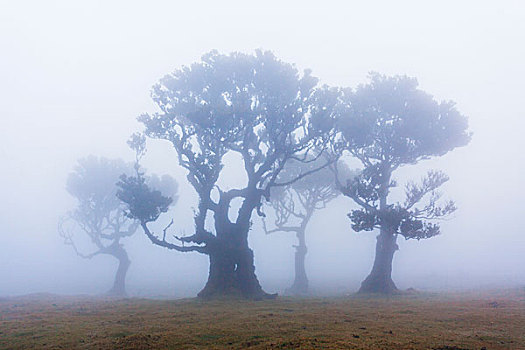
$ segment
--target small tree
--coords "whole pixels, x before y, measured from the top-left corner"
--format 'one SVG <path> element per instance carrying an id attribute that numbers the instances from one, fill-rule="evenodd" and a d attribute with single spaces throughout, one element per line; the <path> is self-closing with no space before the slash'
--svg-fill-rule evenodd
<path id="1" fill-rule="evenodd" d="M 288 232 L 295 233 L 298 242 L 295 246 L 295 276 L 293 284 L 286 292 L 299 295 L 308 293 L 308 280 L 305 267 L 305 258 L 307 253 L 306 238 L 306 229 L 309 222 L 315 212 L 326 207 L 328 203 L 340 194 L 335 185 L 333 173 L 326 167 L 318 172 L 303 178 L 286 186 L 272 188 L 271 196 L 268 205 L 273 211 L 274 221 L 273 228 L 268 229 L 265 218 L 263 221 L 263 228 L 267 234 L 278 232 Z M 306 164 L 292 161 L 281 173 L 279 177 L 284 182 L 319 165 L 321 161 Z"/>
<path id="2" fill-rule="evenodd" d="M 187 170 L 187 179 L 198 195 L 199 203 L 195 213 L 195 233 L 187 237 L 178 238 L 183 245 L 161 239 L 148 229 L 147 223 L 155 220 L 163 210 L 163 199 L 145 187 L 136 185 L 141 179 L 128 179 L 122 183 L 121 198 L 129 205 L 131 215 L 140 220 L 146 234 L 154 244 L 184 252 L 193 251 L 208 255 L 210 260 L 209 280 L 198 296 L 205 297 L 236 294 L 252 298 L 272 297 L 263 291 L 256 276 L 252 251 L 247 244 L 253 211 L 260 212 L 262 197 L 270 197 L 270 187 L 287 184 L 277 182 L 278 175 L 290 160 L 305 161 L 314 155 L 314 147 L 320 149 L 331 128 L 333 98 L 329 90 L 315 90 L 317 80 L 307 71 L 301 76 L 294 66 L 278 61 L 272 53 L 259 51 L 254 55 L 235 53 L 225 56 L 213 51 L 203 56 L 202 61 L 181 69 L 163 78 L 153 89 L 153 99 L 161 109 L 159 113 L 143 115 L 139 119 L 145 126 L 148 137 L 170 141 L 177 153 L 179 164 Z M 242 158 L 243 166 L 239 170 L 244 172 L 247 180 L 244 186 L 227 190 L 218 186 L 217 182 L 224 167 L 223 159 L 225 155 L 234 152 Z M 133 211 L 139 204 L 135 199 L 143 196 L 152 197 L 149 210 Z M 241 203 L 237 213 L 230 213 L 230 206 L 235 200 Z M 304 173 L 289 181 L 295 181 L 308 174 Z M 206 225 L 207 220 L 212 227 Z"/>
<path id="3" fill-rule="evenodd" d="M 397 289 L 391 277 L 393 256 L 398 247 L 395 240 L 399 234 L 407 239 L 425 239 L 440 234 L 439 226 L 435 221 L 444 217 L 455 211 L 456 207 L 452 200 L 439 204 L 440 193 L 436 190 L 449 179 L 441 171 L 430 171 L 419 184 L 412 182 L 405 187 L 406 199 L 403 203 L 388 203 L 388 196 L 391 188 L 397 185 L 392 179 L 394 171 L 404 165 L 417 163 L 422 160 L 443 155 L 457 147 L 466 145 L 472 136 L 467 132 L 467 119 L 458 112 L 452 102 L 436 102 L 433 97 L 418 89 L 416 80 L 403 76 L 387 77 L 372 73 L 370 83 L 358 87 L 355 92 L 345 91 L 340 108 L 339 128 L 341 132 L 341 145 L 363 164 L 363 169 L 359 176 L 345 183 L 337 182 L 343 194 L 354 200 L 361 207 L 348 215 L 356 232 L 379 229 L 374 265 L 370 274 L 362 283 L 360 292 L 392 293 Z"/>
<path id="4" fill-rule="evenodd" d="M 91 156 L 79 160 L 75 169 L 69 176 L 67 182 L 67 190 L 77 201 L 77 207 L 61 218 L 59 222 L 59 233 L 64 239 L 65 244 L 71 246 L 78 256 L 89 259 L 100 254 L 106 254 L 115 257 L 119 262 L 115 277 L 113 286 L 107 294 L 121 296 L 126 295 L 125 284 L 126 275 L 130 265 L 130 259 L 120 240 L 135 234 L 140 222 L 128 217 L 125 213 L 123 204 L 116 196 L 117 188 L 116 184 L 121 174 L 132 174 L 133 166 L 119 159 L 113 160 Z M 148 179 L 151 186 L 157 188 L 161 187 L 175 194 L 177 186 L 172 178 L 165 176 L 161 178 L 154 175 Z M 77 246 L 74 233 L 80 231 L 86 234 L 94 250 L 89 253 L 84 253 Z"/>

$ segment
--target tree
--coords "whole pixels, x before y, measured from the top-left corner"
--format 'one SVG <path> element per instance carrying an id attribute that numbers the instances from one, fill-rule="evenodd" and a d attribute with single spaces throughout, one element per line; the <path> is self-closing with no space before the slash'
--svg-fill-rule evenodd
<path id="1" fill-rule="evenodd" d="M 304 163 L 317 158 L 331 129 L 333 117 L 330 107 L 334 102 L 334 93 L 329 89 L 316 89 L 317 80 L 307 70 L 301 76 L 294 66 L 280 61 L 270 52 L 257 51 L 255 55 L 235 53 L 226 56 L 213 51 L 202 57 L 202 61 L 178 70 L 162 79 L 153 89 L 152 97 L 161 110 L 157 113 L 142 115 L 139 119 L 145 126 L 145 132 L 150 138 L 168 140 L 177 152 L 179 164 L 187 170 L 187 178 L 200 199 L 195 212 L 195 233 L 187 237 L 178 237 L 179 243 L 166 241 L 165 234 L 162 239 L 149 230 L 147 223 L 154 221 L 163 210 L 163 199 L 155 195 L 145 186 L 133 186 L 139 179 L 128 179 L 121 184 L 121 198 L 128 203 L 132 215 L 139 220 L 146 234 L 154 244 L 184 252 L 195 251 L 209 256 L 210 266 L 207 284 L 199 294 L 203 298 L 224 295 L 239 295 L 251 298 L 274 297 L 263 291 L 256 276 L 252 251 L 247 244 L 253 211 L 260 213 L 262 197 L 269 197 L 271 187 L 286 185 L 277 182 L 278 174 L 291 159 Z M 241 168 L 246 178 L 246 185 L 231 189 L 219 188 L 217 181 L 225 166 L 223 162 L 225 155 L 233 152 L 240 156 L 243 163 Z M 150 209 L 135 212 L 131 209 L 139 205 L 134 199 L 141 196 L 133 191 L 139 191 L 152 198 Z M 291 179 L 290 183 L 318 170 L 317 168 Z M 238 213 L 229 213 L 234 202 L 240 203 Z"/>
<path id="2" fill-rule="evenodd" d="M 375 261 L 371 272 L 361 285 L 360 292 L 391 293 L 398 290 L 391 277 L 393 256 L 398 247 L 396 243 L 398 234 L 407 239 L 425 239 L 440 234 L 440 226 L 435 222 L 455 211 L 456 207 L 452 200 L 439 204 L 440 193 L 436 190 L 449 179 L 441 171 L 430 171 L 419 183 L 411 182 L 405 186 L 406 200 L 402 203 L 388 203 L 389 190 L 397 184 L 392 179 L 393 172 L 400 167 L 445 154 L 457 147 L 464 146 L 470 141 L 471 135 L 467 130 L 467 119 L 457 111 L 453 102 L 436 102 L 433 97 L 418 89 L 418 80 L 404 76 L 388 77 L 371 73 L 369 84 L 359 86 L 354 92 L 346 90 L 338 108 L 340 115 L 338 125 L 341 134 L 340 145 L 362 163 L 363 169 L 359 176 L 345 183 L 338 181 L 338 186 L 344 195 L 349 197 L 361 207 L 348 215 L 356 232 L 380 229 L 377 238 Z"/>
<path id="3" fill-rule="evenodd" d="M 295 247 L 295 277 L 292 286 L 286 291 L 291 294 L 303 295 L 308 293 L 308 280 L 305 267 L 305 258 L 307 253 L 306 238 L 306 228 L 315 211 L 325 208 L 328 203 L 340 194 L 335 185 L 333 173 L 328 168 L 324 168 L 314 174 L 305 177 L 286 186 L 272 188 L 270 200 L 268 203 L 274 214 L 274 228 L 268 229 L 266 222 L 263 218 L 263 228 L 267 234 L 278 232 L 288 232 L 295 233 L 298 243 Z M 325 159 L 320 159 L 316 162 L 306 164 L 293 161 L 280 173 L 279 179 L 284 182 L 318 166 Z"/>
<path id="4" fill-rule="evenodd" d="M 106 254 L 115 257 L 119 262 L 115 277 L 113 286 L 108 294 L 118 296 L 126 295 L 125 284 L 126 275 L 131 262 L 121 240 L 134 234 L 139 226 L 139 222 L 126 216 L 123 204 L 116 196 L 117 188 L 116 184 L 121 174 L 130 174 L 134 171 L 132 166 L 120 159 L 111 160 L 101 157 L 90 156 L 79 160 L 75 169 L 69 176 L 67 182 L 67 190 L 77 201 L 76 207 L 62 218 L 59 223 L 59 233 L 64 239 L 65 244 L 71 246 L 78 256 L 89 259 L 101 254 Z M 148 179 L 151 186 L 167 190 L 171 193 L 175 193 L 177 188 L 176 182 L 168 176 L 159 177 L 154 175 Z M 78 248 L 74 236 L 74 232 L 82 231 L 87 237 L 94 248 L 91 253 L 84 253 Z"/>

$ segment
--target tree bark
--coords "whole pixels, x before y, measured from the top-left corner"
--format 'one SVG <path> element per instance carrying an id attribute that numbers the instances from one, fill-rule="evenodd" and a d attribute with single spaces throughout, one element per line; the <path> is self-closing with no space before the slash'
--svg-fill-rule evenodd
<path id="1" fill-rule="evenodd" d="M 131 263 L 127 254 L 127 253 L 121 245 L 117 243 L 111 253 L 111 255 L 115 256 L 119 260 L 119 264 L 115 276 L 113 288 L 109 290 L 107 294 L 113 296 L 126 296 L 125 281 L 128 269 Z"/>
<path id="2" fill-rule="evenodd" d="M 229 220 L 228 215 L 231 199 L 227 194 L 222 194 L 217 208 L 214 213 L 216 238 L 208 242 L 206 247 L 210 262 L 210 266 L 208 280 L 204 288 L 197 295 L 202 298 L 231 297 L 240 297 L 252 299 L 260 299 L 275 298 L 277 294 L 269 294 L 264 292 L 256 276 L 255 271 L 253 252 L 248 245 L 248 235 L 251 225 L 251 213 L 257 206 L 260 200 L 260 194 L 256 193 L 246 197 L 239 211 L 237 220 L 233 223 Z"/>
<path id="3" fill-rule="evenodd" d="M 264 292 L 256 276 L 253 255 L 253 251 L 249 248 L 247 243 L 246 234 L 241 234 L 242 239 L 237 239 L 239 235 L 231 234 L 227 235 L 220 235 L 218 239 L 208 246 L 209 253 L 210 265 L 208 280 L 204 288 L 197 295 L 202 298 L 233 297 L 240 297 L 252 299 L 260 299 L 275 298 L 277 294 L 269 294 Z"/>
<path id="4" fill-rule="evenodd" d="M 305 241 L 305 230 L 297 231 L 298 245 L 294 247 L 296 248 L 295 255 L 295 277 L 294 282 L 291 287 L 286 292 L 293 295 L 304 295 L 308 293 L 308 279 L 306 274 L 305 265 L 305 258 L 307 253 L 307 249 Z"/>
<path id="5" fill-rule="evenodd" d="M 373 267 L 371 272 L 368 276 L 362 283 L 358 293 L 369 293 L 392 294 L 398 290 L 391 277 L 392 269 L 392 265 L 394 253 L 398 250 L 398 246 L 396 242 L 397 236 L 389 227 L 389 222 L 381 222 L 380 233 L 377 237 L 376 249 L 376 253 Z M 391 175 L 391 169 L 389 168 L 384 171 L 384 180 L 381 186 L 380 193 L 379 211 L 383 213 L 388 209 L 387 198 L 389 190 Z"/>
<path id="6" fill-rule="evenodd" d="M 396 241 L 396 235 L 393 234 L 382 228 L 377 238 L 375 261 L 371 272 L 366 279 L 362 282 L 361 287 L 358 293 L 370 293 L 391 294 L 396 292 L 397 288 L 391 277 L 393 257 L 395 252 L 398 248 Z"/>

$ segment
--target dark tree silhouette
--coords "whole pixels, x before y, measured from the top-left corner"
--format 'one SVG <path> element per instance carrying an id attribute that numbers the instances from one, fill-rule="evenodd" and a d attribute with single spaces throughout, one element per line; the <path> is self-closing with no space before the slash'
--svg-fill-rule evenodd
<path id="1" fill-rule="evenodd" d="M 391 293 L 398 290 L 391 277 L 393 255 L 398 248 L 396 241 L 398 235 L 411 239 L 423 239 L 432 237 L 440 233 L 439 225 L 435 221 L 455 211 L 456 207 L 452 200 L 438 204 L 440 195 L 437 189 L 449 179 L 441 171 L 430 171 L 419 184 L 411 182 L 405 187 L 406 199 L 404 203 L 388 203 L 389 189 L 397 185 L 392 179 L 393 172 L 403 165 L 412 164 L 434 156 L 441 156 L 457 147 L 466 145 L 471 139 L 466 118 L 458 112 L 452 102 L 436 102 L 433 97 L 418 89 L 417 80 L 403 76 L 387 77 L 377 74 L 371 74 L 370 83 L 358 87 L 355 92 L 346 91 L 338 109 L 341 114 L 338 125 L 342 136 L 341 145 L 362 163 L 364 168 L 358 177 L 344 183 L 337 181 L 342 193 L 355 201 L 360 207 L 349 214 L 353 229 L 358 232 L 379 229 L 374 265 L 370 274 L 362 283 L 360 293 Z"/>
<path id="2" fill-rule="evenodd" d="M 116 184 L 121 174 L 133 174 L 133 168 L 131 164 L 126 163 L 120 159 L 111 160 L 101 157 L 90 156 L 79 160 L 75 169 L 69 176 L 67 182 L 67 191 L 78 201 L 75 208 L 59 220 L 59 233 L 64 239 L 65 244 L 71 246 L 78 256 L 89 259 L 101 254 L 106 254 L 115 257 L 119 262 L 115 277 L 114 284 L 108 294 L 122 297 L 126 294 L 125 283 L 126 275 L 130 265 L 130 259 L 120 240 L 135 234 L 139 224 L 138 220 L 130 219 L 126 214 L 124 205 L 116 196 L 117 188 Z M 161 188 L 175 194 L 177 186 L 173 179 L 167 176 L 160 178 L 154 175 L 147 180 L 152 188 Z M 87 237 L 94 250 L 89 253 L 83 253 L 74 238 L 74 232 L 82 231 Z"/>
<path id="3" fill-rule="evenodd" d="M 195 212 L 195 233 L 187 237 L 178 237 L 179 243 L 167 242 L 164 235 L 161 239 L 148 229 L 148 222 L 154 221 L 163 210 L 161 197 L 152 200 L 148 215 L 136 214 L 146 234 L 154 244 L 182 252 L 194 251 L 208 255 L 210 260 L 208 281 L 199 296 L 204 298 L 225 295 L 239 295 L 251 298 L 274 297 L 263 291 L 256 276 L 252 251 L 247 244 L 253 211 L 260 212 L 262 197 L 270 197 L 270 188 L 287 184 L 276 182 L 279 173 L 290 159 L 305 162 L 316 158 L 331 130 L 333 117 L 331 107 L 335 102 L 335 93 L 328 88 L 316 89 L 317 80 L 307 71 L 301 76 L 294 66 L 278 60 L 269 52 L 257 51 L 255 55 L 235 53 L 226 56 L 213 51 L 202 57 L 202 61 L 176 71 L 162 79 L 153 89 L 153 99 L 161 109 L 159 113 L 142 115 L 139 119 L 145 126 L 148 137 L 170 141 L 177 153 L 179 164 L 187 170 L 187 178 L 199 197 L 199 202 Z M 246 176 L 246 184 L 243 188 L 223 189 L 216 184 L 224 166 L 222 157 L 232 151 L 242 157 L 243 165 L 240 169 Z M 128 179 L 127 183 L 123 183 L 121 197 L 132 207 L 136 206 L 132 198 L 138 198 Z M 237 213 L 230 216 L 230 205 L 236 200 L 242 203 Z M 309 173 L 303 173 L 289 180 L 290 184 Z M 142 193 L 155 197 L 147 188 L 141 188 Z M 206 221 L 211 222 L 212 228 L 204 225 Z"/>
<path id="4" fill-rule="evenodd" d="M 306 228 L 315 211 L 325 208 L 328 203 L 340 194 L 339 190 L 335 187 L 334 175 L 328 168 L 324 168 L 314 174 L 305 177 L 286 186 L 272 188 L 270 200 L 267 205 L 272 209 L 274 219 L 272 229 L 268 227 L 263 217 L 263 229 L 268 234 L 278 232 L 290 232 L 296 235 L 298 242 L 295 246 L 295 277 L 292 285 L 286 292 L 295 295 L 303 295 L 308 293 L 308 280 L 305 267 L 305 258 L 307 253 L 306 238 Z M 316 162 L 306 164 L 292 161 L 285 167 L 279 176 L 280 181 L 287 181 L 301 173 L 306 172 L 317 166 L 326 160 L 321 158 Z"/>

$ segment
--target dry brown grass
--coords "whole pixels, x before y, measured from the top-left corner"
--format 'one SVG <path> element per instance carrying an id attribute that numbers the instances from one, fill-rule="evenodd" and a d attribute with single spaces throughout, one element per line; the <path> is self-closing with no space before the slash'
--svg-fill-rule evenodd
<path id="1" fill-rule="evenodd" d="M 117 300 L 80 297 L 34 296 L 0 299 L 0 349 L 44 348 L 49 349 L 111 349 L 115 348 L 132 349 L 393 349 L 508 349 L 525 349 L 525 290 L 519 290 L 486 293 L 470 293 L 438 295 L 418 294 L 397 296 L 390 298 L 369 298 L 355 297 L 320 299 L 299 299 L 283 298 L 267 301 L 224 300 L 220 301 L 123 299 Z"/>

